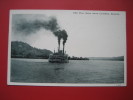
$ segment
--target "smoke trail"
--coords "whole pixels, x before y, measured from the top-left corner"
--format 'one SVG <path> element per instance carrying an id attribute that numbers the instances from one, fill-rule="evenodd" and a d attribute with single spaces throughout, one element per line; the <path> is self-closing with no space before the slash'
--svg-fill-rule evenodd
<path id="1" fill-rule="evenodd" d="M 58 47 L 59 45 L 58 50 L 60 50 L 60 42 L 62 38 L 61 30 L 57 30 L 59 31 L 55 31 L 54 34 L 54 35 L 58 37 Z"/>
<path id="2" fill-rule="evenodd" d="M 62 30 L 62 36 L 63 40 L 63 44 L 64 46 L 67 40 L 67 36 L 68 38 L 67 32 L 64 30 Z"/>
<path id="3" fill-rule="evenodd" d="M 46 17 L 45 15 L 43 19 L 39 18 L 41 17 L 43 16 L 41 16 L 37 18 L 36 19 L 35 15 L 29 15 L 31 14 L 27 15 L 29 14 L 25 15 L 26 14 L 22 15 L 24 14 L 20 15 L 15 15 L 13 19 L 13 25 L 14 23 L 13 27 L 15 31 L 15 33 L 20 34 L 27 35 L 34 34 L 41 29 L 45 29 L 51 31 L 58 39 L 59 51 L 60 49 L 60 42 L 62 38 L 63 40 L 63 48 L 67 40 L 67 38 L 68 36 L 66 31 L 65 30 L 61 30 L 59 26 L 56 18 L 52 16 L 53 17 Z"/>
<path id="4" fill-rule="evenodd" d="M 67 38 L 68 36 L 66 31 L 64 30 L 63 29 L 62 34 L 63 38 L 62 36 L 63 40 L 63 53 L 64 55 L 64 50 L 65 44 L 67 40 Z"/>
<path id="5" fill-rule="evenodd" d="M 59 30 L 55 32 L 54 31 L 55 36 L 59 37 L 58 38 L 58 42 L 59 48 L 58 48 L 60 51 L 60 42 L 62 38 L 63 40 L 63 52 L 64 50 L 64 46 L 67 40 L 67 38 L 68 36 L 66 31 L 64 30 Z"/>
<path id="6" fill-rule="evenodd" d="M 15 25 L 16 32 L 19 33 L 17 32 L 22 33 L 26 35 L 33 34 L 35 33 L 42 28 L 47 29 L 45 30 L 50 30 L 52 32 L 57 31 L 59 28 L 59 26 L 57 22 L 57 19 L 53 17 L 50 17 L 49 20 L 45 20 L 47 21 L 43 20 L 36 19 L 34 20 L 30 20 L 22 19 L 18 21 Z"/>

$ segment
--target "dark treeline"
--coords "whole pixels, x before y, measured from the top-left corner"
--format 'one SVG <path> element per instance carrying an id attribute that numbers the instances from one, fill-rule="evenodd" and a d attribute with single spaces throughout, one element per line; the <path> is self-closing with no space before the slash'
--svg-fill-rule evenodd
<path id="1" fill-rule="evenodd" d="M 18 41 L 14 41 L 12 42 L 11 43 L 11 57 L 14 58 L 39 58 L 48 59 L 49 55 L 49 54 L 53 53 L 49 50 L 44 49 L 40 49 L 33 47 L 26 43 Z"/>
<path id="2" fill-rule="evenodd" d="M 89 58 L 85 57 L 77 57 L 71 56 L 73 57 L 69 57 L 69 60 L 89 60 Z"/>

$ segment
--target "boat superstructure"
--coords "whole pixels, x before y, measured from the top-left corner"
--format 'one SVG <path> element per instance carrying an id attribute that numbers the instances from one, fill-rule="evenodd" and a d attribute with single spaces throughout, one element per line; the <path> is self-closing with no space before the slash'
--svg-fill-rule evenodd
<path id="1" fill-rule="evenodd" d="M 57 52 L 49 55 L 49 62 L 54 63 L 68 63 L 69 62 L 68 57 L 69 56 L 61 51 L 63 50 L 61 50 Z"/>

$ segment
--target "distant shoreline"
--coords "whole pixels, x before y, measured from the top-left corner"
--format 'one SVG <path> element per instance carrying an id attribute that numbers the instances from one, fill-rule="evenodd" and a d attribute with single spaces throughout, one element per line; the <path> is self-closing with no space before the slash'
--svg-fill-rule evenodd
<path id="1" fill-rule="evenodd" d="M 124 61 L 124 56 L 119 56 L 117 57 L 89 57 L 90 60 L 104 60 L 117 61 Z"/>
<path id="2" fill-rule="evenodd" d="M 33 47 L 26 43 L 19 41 L 12 41 L 11 44 L 11 58 L 19 58 L 34 59 L 48 59 L 50 54 L 54 53 L 53 52 L 49 50 L 45 49 L 41 49 Z M 118 61 L 124 61 L 124 56 L 112 57 L 84 57 L 80 56 L 80 57 L 73 56 L 69 56 L 68 59 L 71 60 L 103 60 Z"/>
<path id="3" fill-rule="evenodd" d="M 113 58 L 115 57 L 111 58 L 113 57 L 108 58 L 110 57 L 106 58 L 105 56 L 104 60 L 102 56 L 102 58 L 100 57 L 92 57 L 94 58 L 91 57 L 87 59 L 68 59 L 71 60 L 89 60 L 87 61 L 92 60 L 90 61 L 94 60 L 98 60 L 109 61 L 124 61 L 124 58 L 119 59 L 121 58 L 117 57 L 116 56 L 114 60 Z M 37 57 L 33 58 L 19 57 L 12 57 L 10 58 L 14 58 L 27 59 L 47 59 L 49 58 L 45 58 Z M 101 59 L 100 60 L 100 58 L 101 58 Z"/>

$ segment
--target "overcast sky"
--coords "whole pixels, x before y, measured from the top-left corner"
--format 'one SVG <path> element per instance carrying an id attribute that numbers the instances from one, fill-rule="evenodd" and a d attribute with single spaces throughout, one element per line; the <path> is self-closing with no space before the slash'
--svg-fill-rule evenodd
<path id="1" fill-rule="evenodd" d="M 124 56 L 126 50 L 125 46 L 126 42 L 125 16 L 125 12 L 118 12 L 98 11 L 87 11 L 63 10 L 36 10 L 34 11 L 22 10 L 11 11 L 12 16 L 10 17 L 11 23 L 10 22 L 11 36 L 11 41 L 21 41 L 26 42 L 32 46 L 35 47 L 43 49 L 48 49 L 52 51 L 56 50 L 57 52 L 58 42 L 57 37 L 53 34 L 52 30 L 44 28 L 39 26 L 35 27 L 33 22 L 37 20 L 43 23 L 50 21 L 52 18 L 56 20 L 60 29 L 64 29 L 67 31 L 68 37 L 65 47 L 66 52 L 71 56 L 76 56 L 81 57 L 79 56 L 86 57 L 105 57 L 120 56 Z M 23 26 L 22 23 L 26 24 L 28 24 Z M 62 47 L 62 42 L 61 44 L 61 49 Z M 30 26 L 33 25 L 33 27 Z"/>

